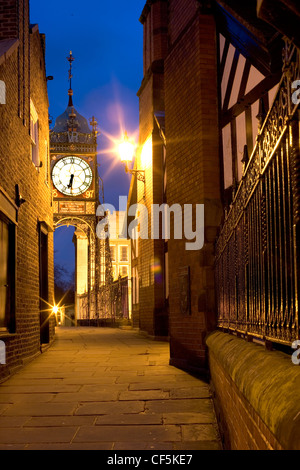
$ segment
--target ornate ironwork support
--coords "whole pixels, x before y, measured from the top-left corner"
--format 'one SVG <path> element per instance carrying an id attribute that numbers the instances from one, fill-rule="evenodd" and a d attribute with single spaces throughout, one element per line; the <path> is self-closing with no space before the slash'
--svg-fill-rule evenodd
<path id="1" fill-rule="evenodd" d="M 235 194 L 233 202 L 226 218 L 216 245 L 216 279 L 218 306 L 218 326 L 249 336 L 256 336 L 268 341 L 289 344 L 294 340 L 299 338 L 299 322 L 298 309 L 299 283 L 298 279 L 299 265 L 299 248 L 296 243 L 299 238 L 300 189 L 300 149 L 299 142 L 300 130 L 298 105 L 292 102 L 292 82 L 300 78 L 300 51 L 287 40 L 284 52 L 284 62 L 283 73 L 274 102 L 263 123 L 254 150 L 248 161 L 245 157 L 245 168 L 243 177 Z"/>

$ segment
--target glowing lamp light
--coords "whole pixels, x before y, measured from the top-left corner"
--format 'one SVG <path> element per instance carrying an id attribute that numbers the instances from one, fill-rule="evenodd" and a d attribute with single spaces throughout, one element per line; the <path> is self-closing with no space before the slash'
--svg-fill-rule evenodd
<path id="1" fill-rule="evenodd" d="M 59 310 L 57 305 L 54 305 L 52 309 L 52 311 L 55 315 L 58 313 L 58 309 Z"/>
<path id="2" fill-rule="evenodd" d="M 132 162 L 134 154 L 134 147 L 133 143 L 129 141 L 128 136 L 126 131 L 125 131 L 123 143 L 122 141 L 119 145 L 119 150 L 120 160 L 123 162 Z"/>
<path id="3" fill-rule="evenodd" d="M 141 153 L 141 163 L 143 168 L 147 168 L 151 166 L 152 164 L 152 139 L 150 136 L 144 144 Z"/>
<path id="4" fill-rule="evenodd" d="M 136 175 L 137 179 L 145 184 L 145 170 L 129 169 L 128 164 L 128 163 L 132 162 L 134 156 L 135 150 L 134 144 L 133 143 L 129 141 L 128 136 L 126 131 L 125 130 L 124 138 L 123 142 L 119 144 L 119 153 L 120 159 L 125 165 L 125 169 L 126 173 L 130 173 L 131 174 Z"/>

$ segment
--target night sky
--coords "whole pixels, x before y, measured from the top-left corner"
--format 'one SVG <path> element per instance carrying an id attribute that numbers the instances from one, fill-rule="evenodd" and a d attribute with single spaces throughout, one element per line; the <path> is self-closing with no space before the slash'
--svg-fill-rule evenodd
<path id="1" fill-rule="evenodd" d="M 74 58 L 72 73 L 73 102 L 76 110 L 89 120 L 95 115 L 100 133 L 98 140 L 98 153 L 99 173 L 104 183 L 105 202 L 114 205 L 118 211 L 118 195 L 127 195 L 130 182 L 130 175 L 126 174 L 113 149 L 116 141 L 121 138 L 125 129 L 130 136 L 138 140 L 139 108 L 137 93 L 143 77 L 143 28 L 139 20 L 146 0 L 132 0 L 128 2 L 117 0 L 107 2 L 103 0 L 91 0 L 87 2 L 76 0 L 71 1 L 57 0 L 48 1 L 30 0 L 30 22 L 39 24 L 39 32 L 46 34 L 46 74 L 54 77 L 53 81 L 48 81 L 49 113 L 53 120 L 50 127 L 54 126 L 55 120 L 67 108 L 69 83 L 68 78 L 69 63 L 66 58 L 71 50 Z M 74 248 L 72 241 L 73 228 L 60 228 L 55 233 L 55 262 L 65 267 L 70 274 L 74 268 Z"/>

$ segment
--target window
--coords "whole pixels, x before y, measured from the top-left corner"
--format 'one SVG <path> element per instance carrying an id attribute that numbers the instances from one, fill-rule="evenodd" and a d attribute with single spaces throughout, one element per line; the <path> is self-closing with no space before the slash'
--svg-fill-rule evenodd
<path id="1" fill-rule="evenodd" d="M 127 276 L 128 276 L 128 266 L 120 266 L 119 268 L 119 272 L 122 277 Z"/>
<path id="2" fill-rule="evenodd" d="M 14 310 L 15 270 L 15 226 L 4 214 L 0 213 L 0 330 L 13 330 Z"/>
<path id="3" fill-rule="evenodd" d="M 8 282 L 8 273 L 9 263 L 8 259 L 9 255 L 9 235 L 8 224 L 1 220 L 0 221 L 0 328 L 6 327 L 7 302 L 8 300 L 7 290 Z"/>
<path id="4" fill-rule="evenodd" d="M 39 124 L 38 115 L 31 99 L 30 101 L 30 124 L 31 146 L 31 155 L 32 161 L 36 167 L 39 167 L 40 163 L 39 156 Z"/>
<path id="5" fill-rule="evenodd" d="M 169 297 L 169 275 L 168 258 L 168 252 L 165 252 L 165 262 L 164 277 L 165 275 L 164 283 L 165 299 L 168 299 Z"/>
<path id="6" fill-rule="evenodd" d="M 101 255 L 100 272 L 100 286 L 104 286 L 105 284 L 105 270 L 106 272 L 105 265 L 105 255 L 103 252 Z"/>
<path id="7" fill-rule="evenodd" d="M 116 280 L 117 278 L 116 271 L 116 267 L 114 264 L 112 267 L 111 275 L 112 273 L 113 280 Z"/>
<path id="8" fill-rule="evenodd" d="M 120 261 L 128 261 L 128 247 L 126 246 L 120 246 Z"/>
<path id="9" fill-rule="evenodd" d="M 49 343 L 49 309 L 48 298 L 49 294 L 48 289 L 48 230 L 46 226 L 40 221 L 39 234 L 39 285 L 40 307 L 40 338 L 41 344 Z"/>
<path id="10" fill-rule="evenodd" d="M 138 248 L 139 238 L 138 221 L 139 214 L 137 210 L 135 216 L 135 225 L 131 232 L 130 236 L 131 240 L 131 255 L 132 259 L 134 259 L 138 257 Z"/>
<path id="11" fill-rule="evenodd" d="M 139 281 L 138 272 L 138 268 L 133 268 L 132 271 L 132 290 L 133 288 L 132 295 L 132 300 L 133 304 L 138 304 L 139 302 Z"/>
<path id="12" fill-rule="evenodd" d="M 116 261 L 116 247 L 115 245 L 111 245 L 110 247 L 111 259 L 112 261 Z"/>
<path id="13" fill-rule="evenodd" d="M 48 186 L 49 185 L 50 179 L 50 160 L 49 151 L 48 142 L 49 141 L 45 140 L 45 177 L 45 182 Z"/>

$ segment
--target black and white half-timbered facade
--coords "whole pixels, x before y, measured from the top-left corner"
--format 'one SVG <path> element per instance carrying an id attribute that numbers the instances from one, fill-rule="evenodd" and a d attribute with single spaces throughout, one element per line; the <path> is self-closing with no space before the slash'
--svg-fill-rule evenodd
<path id="1" fill-rule="evenodd" d="M 216 8 L 216 17 L 218 33 L 218 68 L 220 128 L 221 129 L 220 144 L 222 159 L 221 170 L 223 174 L 222 184 L 224 191 L 224 204 L 230 204 L 232 197 L 232 189 L 234 192 L 242 178 L 244 168 L 248 161 L 256 144 L 256 139 L 261 125 L 274 99 L 277 87 L 281 77 L 282 63 L 281 54 L 283 46 L 282 36 L 273 28 L 268 26 L 259 19 L 254 17 L 255 10 L 240 4 L 241 16 L 237 14 L 238 2 L 226 2 L 226 6 L 221 4 L 224 2 L 218 2 Z M 233 3 L 234 12 L 227 3 Z M 256 2 L 251 2 L 253 7 Z M 248 10 L 246 16 L 244 10 Z"/>

